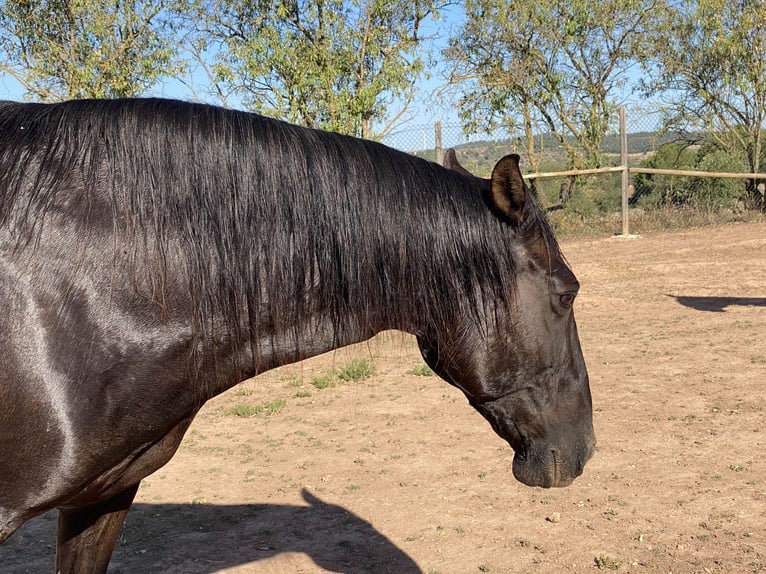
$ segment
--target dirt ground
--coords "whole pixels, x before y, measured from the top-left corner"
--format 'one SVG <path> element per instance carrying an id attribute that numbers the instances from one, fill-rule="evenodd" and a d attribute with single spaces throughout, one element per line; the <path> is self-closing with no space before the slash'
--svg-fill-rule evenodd
<path id="1" fill-rule="evenodd" d="M 469 406 L 460 393 L 435 377 L 412 374 L 422 364 L 412 338 L 396 333 L 386 333 L 370 342 L 274 371 L 247 382 L 210 402 L 199 416 L 172 462 L 144 481 L 115 553 L 110 573 L 304 573 L 393 574 L 544 573 L 608 571 L 661 574 L 766 572 L 766 224 L 742 224 L 639 237 L 568 241 L 562 245 L 583 286 L 575 308 L 591 380 L 598 451 L 578 480 L 566 489 L 545 490 L 522 486 L 511 475 L 512 451 Z M 0 548 L 0 573 L 53 572 L 56 515 L 48 514 L 28 523 Z M 321 389 L 319 382 L 328 371 L 345 365 L 356 356 L 375 364 L 371 378 Z"/>

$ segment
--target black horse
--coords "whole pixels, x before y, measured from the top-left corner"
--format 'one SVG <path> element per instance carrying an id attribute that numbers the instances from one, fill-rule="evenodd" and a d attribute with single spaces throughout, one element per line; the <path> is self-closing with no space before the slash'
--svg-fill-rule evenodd
<path id="1" fill-rule="evenodd" d="M 513 474 L 524 483 L 548 487 L 568 485 L 581 472 L 594 446 L 589 385 L 571 308 L 579 285 L 520 176 L 517 155 L 500 159 L 489 181 L 472 177 L 450 157 L 450 170 L 372 142 L 297 127 L 251 114 L 165 100 L 80 101 L 49 105 L 0 103 L 0 514 L 0 543 L 31 517 L 57 507 L 60 511 L 56 569 L 62 573 L 105 572 L 119 531 L 140 481 L 170 460 L 196 413 L 208 399 L 256 373 L 368 338 L 387 328 L 416 334 L 425 360 L 440 376 L 463 391 L 469 401 L 514 448 Z"/>

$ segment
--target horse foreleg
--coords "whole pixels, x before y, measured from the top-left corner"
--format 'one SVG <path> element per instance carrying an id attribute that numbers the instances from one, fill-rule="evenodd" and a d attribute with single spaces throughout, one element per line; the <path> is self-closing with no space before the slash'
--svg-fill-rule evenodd
<path id="1" fill-rule="evenodd" d="M 56 562 L 56 574 L 106 574 L 108 564 L 125 518 L 138 489 L 139 484 L 135 484 L 103 502 L 75 510 L 61 510 L 59 514 Z"/>

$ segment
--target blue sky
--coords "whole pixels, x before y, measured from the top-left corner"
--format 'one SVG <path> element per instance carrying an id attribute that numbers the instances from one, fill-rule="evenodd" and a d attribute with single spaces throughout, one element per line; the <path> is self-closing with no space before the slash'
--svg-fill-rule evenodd
<path id="1" fill-rule="evenodd" d="M 460 26 L 464 19 L 462 6 L 450 6 L 443 11 L 441 20 L 435 22 L 430 20 L 424 23 L 423 36 L 434 36 L 433 44 L 427 47 L 433 51 L 435 66 L 428 70 L 428 78 L 424 75 L 418 83 L 419 96 L 412 108 L 411 119 L 407 124 L 427 124 L 439 120 L 443 122 L 458 123 L 457 113 L 447 105 L 441 105 L 433 101 L 433 96 L 445 82 L 440 52 L 446 45 L 446 40 L 451 30 Z M 195 99 L 195 94 L 181 82 L 173 79 L 167 79 L 145 95 L 168 97 L 182 99 Z M 24 91 L 21 85 L 10 76 L 0 74 L 0 99 L 15 100 L 20 101 L 24 99 Z M 204 77 L 201 73 L 195 79 L 197 89 L 204 88 Z M 237 107 L 236 101 L 228 104 Z M 392 108 L 390 112 L 395 113 L 399 110 Z"/>
<path id="2" fill-rule="evenodd" d="M 424 47 L 432 52 L 434 65 L 422 76 L 417 85 L 419 91 L 416 101 L 411 104 L 407 116 L 409 120 L 396 126 L 393 133 L 404 132 L 408 142 L 413 138 L 411 132 L 422 131 L 422 140 L 431 142 L 433 138 L 433 123 L 440 120 L 445 126 L 453 126 L 450 130 L 445 130 L 445 139 L 450 132 L 452 139 L 463 137 L 458 127 L 460 123 L 457 110 L 449 101 L 440 100 L 435 96 L 445 84 L 447 72 L 441 54 L 447 43 L 447 39 L 456 32 L 464 22 L 464 15 L 462 3 L 444 8 L 441 18 L 437 21 L 429 20 L 425 22 L 420 34 L 424 37 L 432 37 L 430 44 Z M 186 99 L 196 99 L 195 93 L 180 81 L 172 79 L 167 79 L 146 95 Z M 23 89 L 14 79 L 8 76 L 0 75 L 0 99 L 23 100 Z M 195 86 L 199 93 L 204 93 L 205 75 L 201 73 L 194 78 Z M 636 103 L 636 97 L 626 93 L 622 96 L 628 105 Z M 391 137 L 384 140 L 396 147 L 400 146 L 396 137 Z M 390 109 L 390 114 L 394 115 L 400 110 L 394 104 Z M 228 104 L 237 108 L 237 102 L 229 100 Z M 454 141 L 449 142 L 445 141 L 445 145 L 456 145 Z M 630 74 L 637 74 L 639 70 L 632 70 Z M 209 99 L 210 103 L 219 103 Z M 480 138 L 487 137 L 481 134 Z"/>

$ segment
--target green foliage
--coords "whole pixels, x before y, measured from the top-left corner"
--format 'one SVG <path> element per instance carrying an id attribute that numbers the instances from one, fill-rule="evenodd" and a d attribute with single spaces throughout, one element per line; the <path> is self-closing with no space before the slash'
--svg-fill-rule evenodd
<path id="1" fill-rule="evenodd" d="M 618 561 L 611 557 L 607 555 L 601 555 L 597 556 L 594 560 L 596 567 L 601 570 L 607 569 L 610 570 L 616 570 L 620 569 L 621 565 Z"/>
<path id="2" fill-rule="evenodd" d="M 90 97 L 128 97 L 142 94 L 160 78 L 179 69 L 176 44 L 172 39 L 173 24 L 168 8 L 170 0 L 111 2 L 103 0 L 4 0 L 0 2 L 0 71 L 11 75 L 23 85 L 28 97 L 44 101 Z"/>
<path id="3" fill-rule="evenodd" d="M 762 172 L 766 115 L 766 2 L 731 2 L 727 0 L 695 0 L 687 2 L 664 1 L 657 4 L 657 13 L 660 17 L 656 28 L 646 39 L 646 52 L 642 61 L 653 81 L 644 81 L 644 90 L 648 95 L 663 94 L 667 103 L 665 110 L 667 124 L 696 127 L 711 133 L 718 147 L 729 154 L 743 154 L 750 172 Z M 749 191 L 756 198 L 752 186 Z"/>
<path id="4" fill-rule="evenodd" d="M 603 213 L 614 212 L 620 209 L 618 201 L 614 201 L 610 202 L 608 195 L 602 192 L 602 188 L 582 190 L 578 193 L 574 195 L 564 208 L 567 212 L 585 219 L 597 216 Z M 616 195 L 615 199 L 619 200 L 619 195 Z"/>
<path id="5" fill-rule="evenodd" d="M 414 367 L 410 370 L 410 374 L 417 376 L 428 377 L 436 375 L 431 368 L 427 365 L 423 364 Z"/>
<path id="6" fill-rule="evenodd" d="M 314 387 L 321 390 L 332 387 L 344 382 L 360 381 L 369 377 L 374 373 L 374 366 L 369 361 L 362 359 L 354 359 L 349 363 L 339 368 L 327 371 L 313 378 L 310 382 Z"/>
<path id="7" fill-rule="evenodd" d="M 272 401 L 258 405 L 254 405 L 246 403 L 240 403 L 225 410 L 225 414 L 248 418 L 263 414 L 270 416 L 277 414 L 286 406 L 287 402 L 284 398 L 279 398 Z"/>
<path id="8" fill-rule="evenodd" d="M 686 206 L 698 209 L 713 210 L 735 207 L 737 201 L 746 194 L 745 181 L 738 179 L 730 179 L 650 174 L 637 174 L 634 181 L 635 193 L 632 199 L 634 204 L 643 207 L 658 207 L 663 205 Z M 716 145 L 691 146 L 683 142 L 676 142 L 662 145 L 656 153 L 641 163 L 642 167 L 665 169 L 717 172 L 746 172 L 746 161 L 741 154 L 733 154 L 725 152 Z"/>
<path id="9" fill-rule="evenodd" d="M 23 85 L 28 98 L 43 101 L 88 97 L 127 97 L 141 95 L 164 77 L 182 78 L 189 63 L 180 59 L 181 45 L 189 58 L 198 60 L 210 83 L 208 87 L 223 105 L 233 96 L 252 109 L 305 125 L 371 138 L 387 133 L 415 96 L 415 81 L 424 73 L 430 57 L 422 30 L 425 19 L 438 20 L 442 0 L 279 0 L 174 0 L 111 2 L 103 0 L 0 0 L 0 74 L 10 74 Z M 392 116 L 389 107 L 401 106 L 399 113 Z"/>
<path id="10" fill-rule="evenodd" d="M 695 178 L 694 194 L 692 204 L 706 209 L 717 210 L 723 208 L 731 208 L 736 206 L 737 201 L 746 195 L 746 184 L 745 180 L 726 178 Z M 722 172 L 748 172 L 747 163 L 742 153 L 732 153 L 726 152 L 714 146 L 709 146 L 700 150 L 696 167 L 699 171 Z"/>
<path id="11" fill-rule="evenodd" d="M 260 412 L 259 408 L 257 406 L 244 403 L 241 403 L 227 409 L 226 408 L 225 414 L 235 415 L 240 417 L 247 418 L 254 416 Z"/>
<path id="12" fill-rule="evenodd" d="M 371 376 L 374 372 L 374 366 L 369 361 L 362 359 L 353 359 L 350 363 L 338 369 L 336 375 L 339 380 L 346 382 L 357 381 L 365 379 Z"/>
<path id="13" fill-rule="evenodd" d="M 414 94 L 414 83 L 423 71 L 427 57 L 422 45 L 421 26 L 425 18 L 438 16 L 439 3 L 433 0 L 295 0 L 264 1 L 222 0 L 210 2 L 200 0 L 197 4 L 198 17 L 206 22 L 204 34 L 197 39 L 206 46 L 217 41 L 218 50 L 212 72 L 221 92 L 237 92 L 251 109 L 308 126 L 370 138 L 376 135 L 373 131 L 373 122 L 387 118 L 388 107 L 395 102 L 409 102 Z"/>
<path id="14" fill-rule="evenodd" d="M 634 204 L 644 207 L 651 206 L 656 206 L 666 203 L 676 203 L 678 198 L 682 198 L 684 193 L 678 189 L 688 189 L 685 178 L 677 176 L 673 176 L 649 174 L 637 174 L 634 180 L 635 191 L 632 200 Z M 696 153 L 690 149 L 688 144 L 679 141 L 662 145 L 652 156 L 641 162 L 640 167 L 663 169 L 694 170 L 696 158 Z"/>
<path id="15" fill-rule="evenodd" d="M 609 0 L 598 2 L 579 0 L 551 4 L 518 0 L 469 0 L 465 2 L 466 23 L 451 40 L 444 54 L 452 66 L 451 84 L 459 90 L 463 120 L 470 131 L 489 130 L 499 125 L 523 134 L 527 155 L 534 172 L 542 159 L 544 142 L 536 134 L 550 133 L 566 151 L 568 168 L 598 167 L 603 163 L 600 146 L 616 108 L 615 97 L 626 81 L 624 72 L 634 59 L 634 42 L 640 39 L 653 4 L 651 0 Z"/>
<path id="16" fill-rule="evenodd" d="M 322 374 L 311 379 L 310 383 L 316 388 L 320 390 L 326 389 L 335 386 L 337 382 L 334 371 L 330 371 Z"/>

